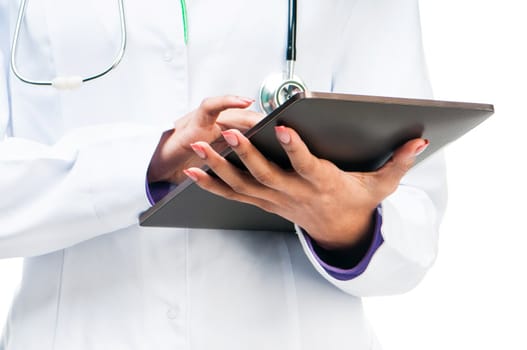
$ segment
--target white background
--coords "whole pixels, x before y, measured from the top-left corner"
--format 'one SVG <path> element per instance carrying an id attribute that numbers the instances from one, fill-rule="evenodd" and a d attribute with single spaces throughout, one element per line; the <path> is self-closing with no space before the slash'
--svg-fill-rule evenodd
<path id="1" fill-rule="evenodd" d="M 494 103 L 496 112 L 492 118 L 447 148 L 447 160 L 449 180 L 449 204 L 441 232 L 439 257 L 435 265 L 421 284 L 413 291 L 402 296 L 366 299 L 366 310 L 385 349 L 442 349 L 527 349 L 527 241 L 525 200 L 527 193 L 525 164 L 527 147 L 527 3 L 523 0 L 421 0 L 422 21 L 425 47 L 435 98 Z"/>
<path id="2" fill-rule="evenodd" d="M 527 257 L 524 253 L 527 242 L 527 232 L 523 220 L 525 206 L 522 202 L 527 195 L 524 165 L 527 134 L 527 13 L 525 0 L 421 0 L 421 7 L 425 48 L 436 99 L 471 101 L 495 104 L 496 113 L 492 118 L 447 148 L 450 200 L 441 235 L 439 258 L 423 282 L 413 291 L 401 296 L 370 298 L 365 301 L 368 315 L 385 349 L 415 350 L 456 349 L 527 349 L 527 273 L 523 272 L 527 264 Z M 21 273 L 21 263 L 17 259 L 0 261 L 0 325 L 2 324 Z"/>

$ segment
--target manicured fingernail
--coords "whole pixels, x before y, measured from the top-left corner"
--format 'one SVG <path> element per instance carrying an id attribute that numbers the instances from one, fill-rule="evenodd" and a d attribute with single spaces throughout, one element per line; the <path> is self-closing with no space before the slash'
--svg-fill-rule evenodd
<path id="1" fill-rule="evenodd" d="M 203 147 L 201 145 L 194 143 L 190 145 L 191 147 L 194 151 L 198 157 L 204 160 L 207 158 L 206 154 Z"/>
<path id="2" fill-rule="evenodd" d="M 184 174 L 189 177 L 189 178 L 195 182 L 199 181 L 198 180 L 197 176 L 190 170 L 189 169 L 185 169 L 184 171 L 183 169 Z"/>
<path id="3" fill-rule="evenodd" d="M 227 130 L 228 131 L 223 131 L 222 134 L 226 142 L 232 147 L 236 147 L 239 145 L 239 141 L 237 136 L 234 132 Z"/>
<path id="4" fill-rule="evenodd" d="M 275 130 L 277 137 L 281 143 L 285 144 L 289 144 L 291 141 L 291 137 L 289 133 L 285 127 L 283 126 L 277 126 L 276 125 Z"/>
<path id="5" fill-rule="evenodd" d="M 238 99 L 246 103 L 250 103 L 251 104 L 255 102 L 255 100 L 254 99 L 245 97 L 237 96 Z"/>
<path id="6" fill-rule="evenodd" d="M 425 140 L 425 143 L 418 147 L 415 152 L 414 155 L 417 156 L 424 152 L 429 145 L 429 140 Z"/>

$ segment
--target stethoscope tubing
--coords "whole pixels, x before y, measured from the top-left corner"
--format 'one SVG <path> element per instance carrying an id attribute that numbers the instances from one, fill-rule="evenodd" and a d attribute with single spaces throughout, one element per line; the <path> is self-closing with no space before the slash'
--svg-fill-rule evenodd
<path id="1" fill-rule="evenodd" d="M 22 0 L 19 10 L 15 27 L 11 50 L 11 68 L 16 77 L 22 81 L 32 85 L 54 86 L 54 81 L 38 80 L 34 80 L 24 77 L 24 75 L 20 73 L 16 64 L 16 60 L 21 27 L 26 9 L 28 0 Z M 96 79 L 105 75 L 114 69 L 121 61 L 126 50 L 127 40 L 127 31 L 125 13 L 123 0 L 118 0 L 120 21 L 120 25 L 121 41 L 118 53 L 116 57 L 108 67 L 99 73 L 84 78 L 80 81 L 85 82 Z M 61 78 L 59 76 L 55 79 Z"/>
<path id="2" fill-rule="evenodd" d="M 288 37 L 287 44 L 286 61 L 296 61 L 296 39 L 297 17 L 297 0 L 289 0 L 288 23 Z"/>
<path id="3" fill-rule="evenodd" d="M 269 113 L 276 108 L 295 93 L 306 91 L 306 87 L 302 80 L 295 75 L 297 20 L 297 0 L 288 0 L 288 26 L 286 54 L 286 72 L 280 73 L 269 76 L 262 84 L 259 95 L 260 99 L 260 106 L 262 110 Z M 127 32 L 126 19 L 124 5 L 124 0 L 118 0 L 119 9 L 121 41 L 117 55 L 110 65 L 99 73 L 87 77 L 75 76 L 58 76 L 51 80 L 35 80 L 25 77 L 19 70 L 16 63 L 22 23 L 27 9 L 28 0 L 21 0 L 14 33 L 11 50 L 11 69 L 16 77 L 23 82 L 31 85 L 48 86 L 52 86 L 61 90 L 70 90 L 80 87 L 82 83 L 97 79 L 105 75 L 117 67 L 123 59 L 127 44 Z M 184 26 L 185 44 L 188 37 L 186 6 L 185 0 L 180 0 L 182 8 Z"/>

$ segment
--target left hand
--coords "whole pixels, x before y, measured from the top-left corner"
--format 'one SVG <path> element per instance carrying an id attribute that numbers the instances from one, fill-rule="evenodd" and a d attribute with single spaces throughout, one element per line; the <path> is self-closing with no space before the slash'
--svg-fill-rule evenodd
<path id="1" fill-rule="evenodd" d="M 379 170 L 372 172 L 345 172 L 326 160 L 315 157 L 294 130 L 280 125 L 276 130 L 277 138 L 288 155 L 294 171 L 285 171 L 265 158 L 240 131 L 233 129 L 222 132 L 224 138 L 249 171 L 240 170 L 218 154 L 205 142 L 192 143 L 191 147 L 222 180 L 215 179 L 199 168 L 190 168 L 183 171 L 202 188 L 215 194 L 229 199 L 251 204 L 290 220 L 306 230 L 313 239 L 324 249 L 345 249 L 353 247 L 363 241 L 371 231 L 373 213 L 379 203 L 396 189 L 401 179 L 413 164 L 416 156 L 426 148 L 428 141 L 423 139 L 413 139 L 396 150 L 392 158 Z"/>

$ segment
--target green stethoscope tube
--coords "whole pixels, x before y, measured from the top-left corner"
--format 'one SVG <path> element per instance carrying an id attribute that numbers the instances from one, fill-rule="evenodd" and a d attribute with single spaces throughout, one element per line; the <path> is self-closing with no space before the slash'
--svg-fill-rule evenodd
<path id="1" fill-rule="evenodd" d="M 184 0 L 180 0 L 181 9 L 182 15 L 183 24 L 184 38 L 185 45 L 189 44 L 188 43 L 188 21 L 187 10 L 186 1 Z"/>
<path id="2" fill-rule="evenodd" d="M 120 27 L 121 41 L 118 54 L 110 65 L 105 69 L 99 73 L 87 77 L 71 76 L 56 77 L 55 79 L 47 81 L 45 80 L 35 80 L 24 76 L 19 70 L 16 64 L 16 60 L 21 27 L 26 11 L 28 0 L 21 0 L 21 3 L 18 14 L 11 48 L 11 61 L 10 63 L 11 69 L 16 77 L 27 84 L 45 86 L 53 86 L 59 89 L 73 89 L 79 87 L 82 83 L 102 77 L 114 69 L 121 61 L 125 53 L 127 42 L 127 33 L 125 13 L 123 0 L 118 0 L 119 9 Z M 183 30 L 185 45 L 188 44 L 188 25 L 187 6 L 185 0 L 180 0 L 183 24 Z"/>

